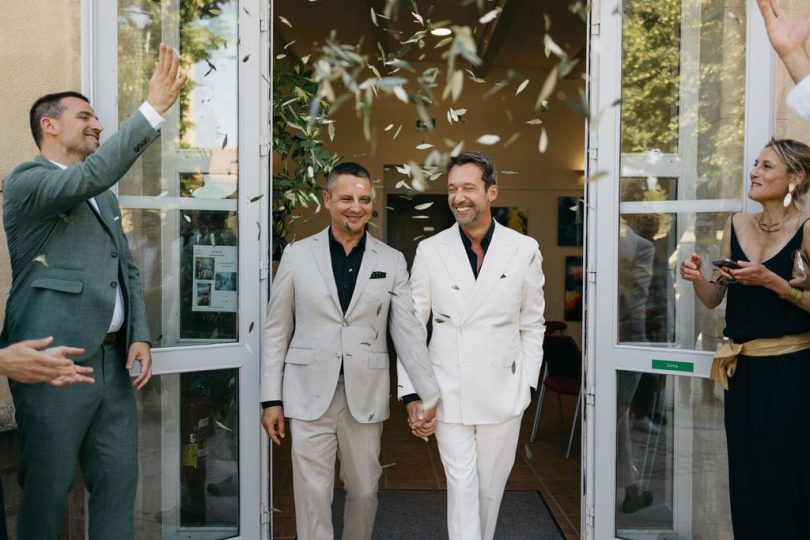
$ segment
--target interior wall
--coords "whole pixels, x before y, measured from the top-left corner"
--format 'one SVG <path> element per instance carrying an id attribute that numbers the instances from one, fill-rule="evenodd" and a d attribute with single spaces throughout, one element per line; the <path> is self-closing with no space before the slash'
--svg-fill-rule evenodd
<path id="1" fill-rule="evenodd" d="M 44 94 L 65 90 L 81 90 L 81 0 L 67 0 L 56 2 L 49 0 L 29 0 L 25 2 L 5 2 L 3 9 L 3 30 L 0 34 L 0 64 L 3 83 L 0 87 L 0 115 L 3 119 L 3 134 L 0 146 L 0 178 L 5 179 L 16 165 L 35 156 L 38 152 L 31 136 L 28 124 L 28 111 L 34 100 Z M 0 321 L 4 314 L 11 283 L 11 274 L 5 232 L 0 227 Z M 0 376 L 0 431 L 14 424 L 5 379 Z"/>
<path id="2" fill-rule="evenodd" d="M 490 84 L 477 84 L 467 79 L 461 96 L 456 103 L 430 107 L 429 114 L 437 121 L 434 132 L 416 130 L 416 110 L 393 98 L 381 98 L 374 106 L 372 124 L 376 143 L 373 150 L 363 137 L 362 122 L 355 114 L 351 102 L 344 105 L 332 116 L 336 123 L 336 137 L 327 148 L 341 155 L 343 159 L 356 161 L 368 168 L 375 180 L 379 180 L 376 210 L 380 213 L 370 230 L 376 237 L 386 239 L 384 202 L 386 193 L 407 192 L 395 188 L 396 181 L 382 182 L 384 166 L 412 161 L 422 162 L 430 151 L 415 149 L 418 144 L 428 143 L 448 151 L 458 142 L 465 141 L 465 150 L 482 150 L 494 158 L 499 175 L 500 194 L 495 205 L 524 207 L 528 209 L 528 234 L 538 241 L 544 257 L 546 320 L 563 320 L 564 265 L 566 255 L 582 255 L 582 247 L 562 247 L 557 245 L 557 200 L 559 196 L 583 197 L 582 171 L 584 167 L 584 120 L 556 97 L 551 97 L 549 111 L 535 112 L 534 104 L 547 72 L 522 70 L 522 75 L 531 81 L 524 91 L 515 96 L 517 84 L 512 84 L 487 99 L 482 98 L 492 83 L 506 78 L 506 70 L 494 68 L 485 78 Z M 296 236 L 301 238 L 328 226 L 328 212 L 322 211 L 296 223 Z M 578 89 L 584 86 L 582 79 L 561 80 L 557 90 L 576 97 Z M 446 194 L 446 175 L 430 183 L 427 193 Z M 502 138 L 498 145 L 484 146 L 475 142 L 482 134 L 495 134 Z M 447 118 L 447 109 L 467 109 L 462 122 L 450 124 Z M 569 321 L 568 333 L 581 342 L 581 323 Z M 547 130 L 549 143 L 545 154 L 539 151 L 541 126 Z M 503 146 L 515 132 L 520 136 L 508 147 Z M 542 119 L 543 125 L 526 125 L 530 119 Z M 397 138 L 392 138 L 400 124 L 403 128 Z M 518 174 L 504 174 L 506 170 Z"/>

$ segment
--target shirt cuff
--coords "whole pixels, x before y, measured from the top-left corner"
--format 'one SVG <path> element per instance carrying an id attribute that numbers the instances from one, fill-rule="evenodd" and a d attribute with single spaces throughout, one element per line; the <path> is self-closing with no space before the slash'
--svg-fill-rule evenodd
<path id="1" fill-rule="evenodd" d="M 416 393 L 413 393 L 402 396 L 402 401 L 404 405 L 408 405 L 410 403 L 415 401 L 419 401 L 420 399 L 419 395 Z"/>
<path id="2" fill-rule="evenodd" d="M 789 93 L 786 100 L 788 106 L 804 119 L 810 120 L 810 76 L 807 76 L 794 87 Z"/>
<path id="3" fill-rule="evenodd" d="M 157 130 L 162 126 L 165 121 L 165 119 L 161 114 L 156 111 L 152 105 L 145 101 L 138 109 L 143 115 L 154 129 Z"/>
<path id="4" fill-rule="evenodd" d="M 262 409 L 265 409 L 270 407 L 279 406 L 283 406 L 283 402 L 280 400 L 272 400 L 268 401 L 265 401 L 261 402 Z"/>

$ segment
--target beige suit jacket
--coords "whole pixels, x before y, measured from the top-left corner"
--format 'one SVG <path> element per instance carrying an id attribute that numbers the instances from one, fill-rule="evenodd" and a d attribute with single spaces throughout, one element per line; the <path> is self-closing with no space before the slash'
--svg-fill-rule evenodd
<path id="1" fill-rule="evenodd" d="M 417 315 L 425 324 L 432 313 L 432 335 L 429 347 L 431 361 L 440 389 L 441 402 L 436 417 L 446 423 L 485 424 L 502 422 L 522 413 L 530 402 L 530 387 L 537 385 L 543 355 L 544 309 L 542 257 L 536 240 L 497 224 L 476 281 L 456 225 L 419 243 L 413 266 L 411 282 Z M 399 397 L 414 392 L 406 373 L 400 371 Z"/>
<path id="2" fill-rule="evenodd" d="M 342 361 L 344 366 L 344 381 L 349 409 L 356 420 L 362 423 L 381 422 L 389 416 L 389 359 L 387 347 L 387 331 L 391 334 L 398 356 L 419 394 L 438 399 L 438 387 L 429 362 L 424 327 L 415 316 L 404 255 L 367 233 L 365 249 L 353 296 L 345 315 L 341 308 L 331 263 L 328 228 L 319 233 L 290 245 L 285 249 L 273 283 L 264 332 L 261 365 L 261 401 L 282 400 L 286 417 L 310 421 L 319 418 L 327 410 L 335 391 Z"/>

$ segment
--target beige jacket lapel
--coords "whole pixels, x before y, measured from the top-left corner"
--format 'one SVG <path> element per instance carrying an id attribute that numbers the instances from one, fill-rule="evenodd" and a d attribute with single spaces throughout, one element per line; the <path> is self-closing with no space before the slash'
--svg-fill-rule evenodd
<path id="1" fill-rule="evenodd" d="M 328 227 L 315 236 L 312 243 L 313 257 L 319 272 L 338 312 L 342 315 L 342 311 L 331 262 L 331 253 L 329 243 Z"/>
<path id="2" fill-rule="evenodd" d="M 349 316 L 361 297 L 365 288 L 369 281 L 372 272 L 377 266 L 377 262 L 381 251 L 378 246 L 380 242 L 366 231 L 366 243 L 354 290 L 350 304 L 346 312 L 346 317 Z"/>

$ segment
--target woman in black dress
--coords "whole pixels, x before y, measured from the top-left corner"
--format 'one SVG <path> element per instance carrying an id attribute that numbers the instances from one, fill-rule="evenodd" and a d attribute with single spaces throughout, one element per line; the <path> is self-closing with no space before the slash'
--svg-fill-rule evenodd
<path id="1" fill-rule="evenodd" d="M 735 539 L 786 539 L 809 538 L 807 517 L 810 510 L 810 294 L 788 282 L 792 279 L 794 254 L 798 249 L 810 256 L 810 217 L 795 204 L 810 188 L 810 147 L 796 141 L 772 139 L 759 155 L 750 174 L 749 198 L 761 204 L 763 212 L 755 214 L 733 214 L 726 222 L 720 256 L 733 262 L 715 268 L 711 280 L 705 279 L 702 268 L 711 263 L 694 254 L 681 265 L 681 277 L 693 283 L 696 296 L 710 309 L 718 306 L 728 290 L 725 336 L 730 340 L 720 348 L 712 366 L 713 378 L 725 387 L 725 423 L 728 451 L 731 513 Z"/>

